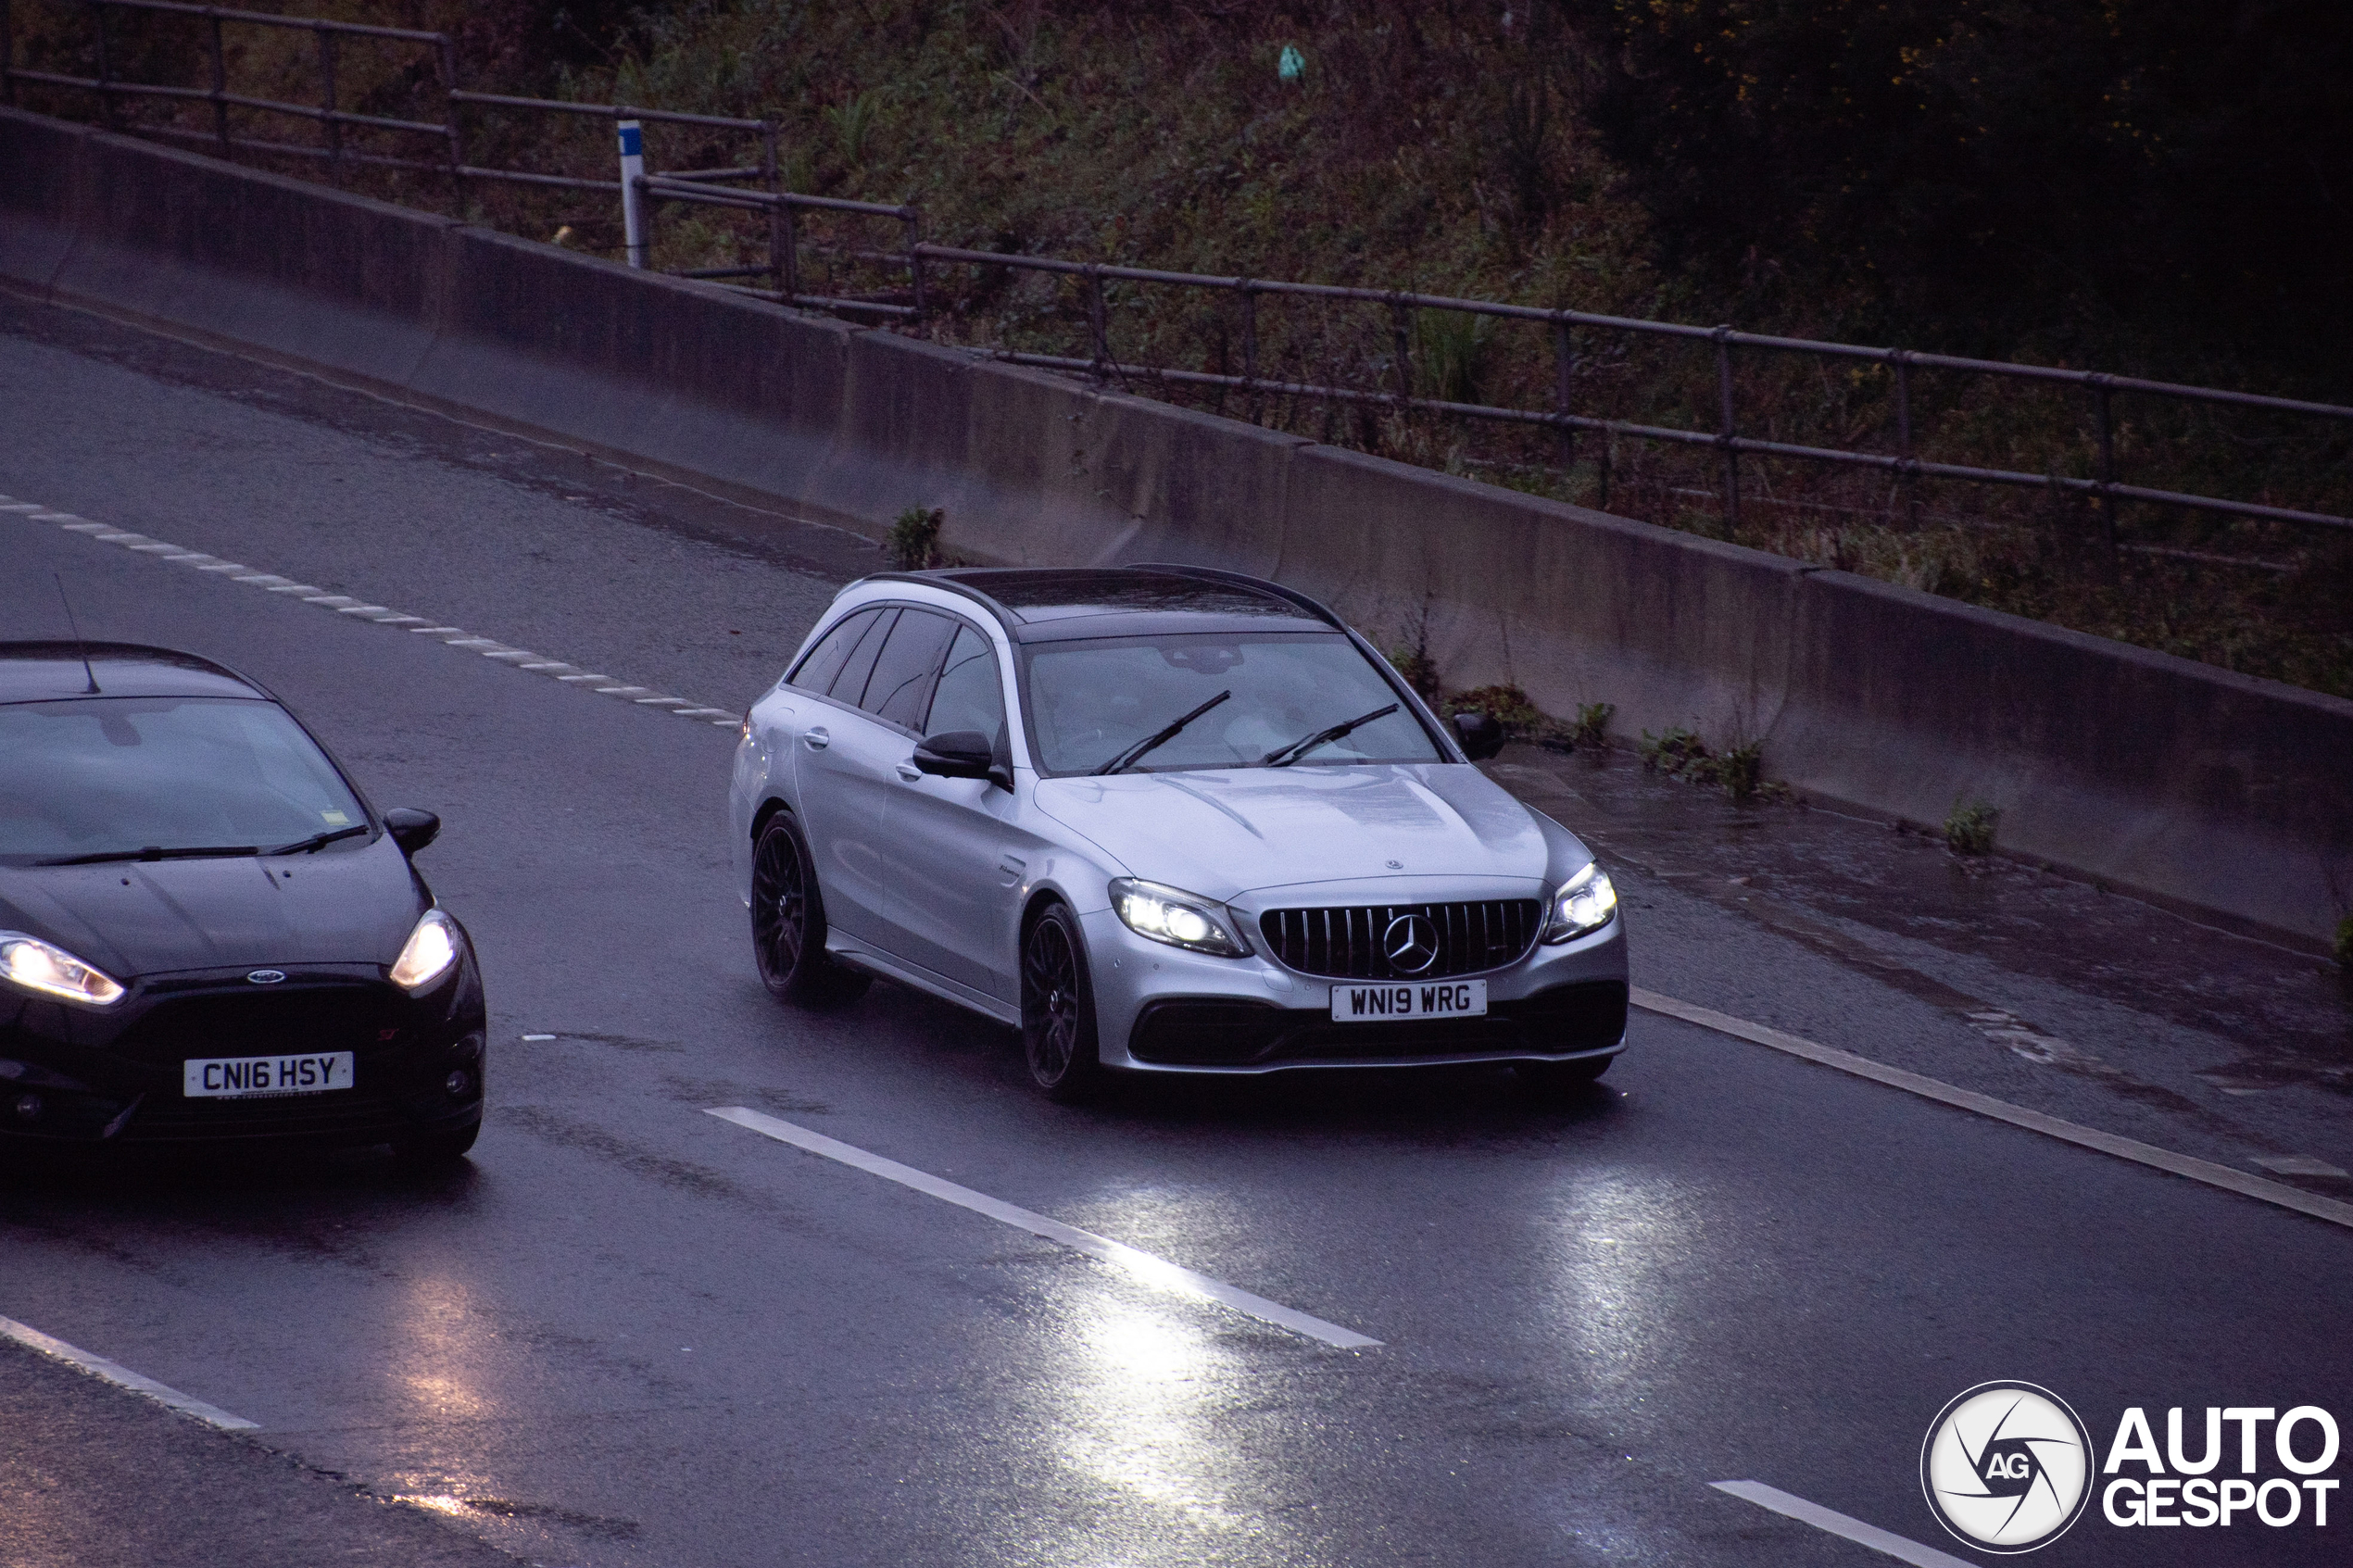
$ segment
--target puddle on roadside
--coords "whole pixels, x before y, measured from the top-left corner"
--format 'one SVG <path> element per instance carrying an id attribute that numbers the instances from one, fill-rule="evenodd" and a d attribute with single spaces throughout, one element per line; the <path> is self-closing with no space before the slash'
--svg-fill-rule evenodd
<path id="1" fill-rule="evenodd" d="M 2234 1096 L 2306 1083 L 2353 1095 L 2353 994 L 2328 962 L 2213 928 L 2095 885 L 1998 856 L 1969 860 L 1949 854 L 1940 838 L 1825 809 L 1766 802 L 1736 808 L 1718 791 L 1651 773 L 1628 752 L 1583 750 L 1567 756 L 1514 745 L 1490 768 L 1500 783 L 1555 813 L 1600 850 L 1957 1015 L 1997 1045 L 2029 1060 L 2101 1080 L 2113 1088 L 2174 1111 L 2197 1110 L 2191 1102 L 1930 975 L 1835 922 L 1848 922 L 1971 957 L 2231 1041 L 2246 1054 L 2201 1071 L 2199 1078 Z"/>

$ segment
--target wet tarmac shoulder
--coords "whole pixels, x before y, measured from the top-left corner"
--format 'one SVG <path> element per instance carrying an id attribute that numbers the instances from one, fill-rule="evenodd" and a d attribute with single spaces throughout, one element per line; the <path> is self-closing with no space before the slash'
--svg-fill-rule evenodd
<path id="1" fill-rule="evenodd" d="M 514 1568 L 519 1561 L 418 1510 L 385 1502 L 343 1478 L 303 1465 L 258 1438 L 217 1432 L 21 1347 L 0 1343 L 0 1559 L 11 1568 L 103 1568 L 116 1564 L 159 1568 L 309 1568 L 322 1562 L 399 1565 L 403 1568 Z"/>

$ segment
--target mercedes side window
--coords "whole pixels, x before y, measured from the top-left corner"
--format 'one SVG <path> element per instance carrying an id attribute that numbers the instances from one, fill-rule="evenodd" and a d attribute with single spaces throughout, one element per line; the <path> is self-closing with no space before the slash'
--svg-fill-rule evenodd
<path id="1" fill-rule="evenodd" d="M 851 613 L 824 634 L 787 679 L 788 685 L 820 694 L 829 693 L 836 680 L 881 611 L 874 608 Z"/>
<path id="2" fill-rule="evenodd" d="M 936 687 L 923 733 L 927 736 L 957 732 L 976 732 L 1002 746 L 1005 714 L 1000 676 L 988 641 L 968 626 L 959 626 Z"/>
<path id="3" fill-rule="evenodd" d="M 835 700 L 852 707 L 860 706 L 872 671 L 893 623 L 900 613 L 896 608 L 882 608 L 830 687 L 827 694 Z"/>
<path id="4" fill-rule="evenodd" d="M 916 608 L 902 609 L 875 664 L 861 706 L 879 719 L 909 730 L 916 730 L 932 696 L 933 684 L 958 623 L 945 615 Z"/>

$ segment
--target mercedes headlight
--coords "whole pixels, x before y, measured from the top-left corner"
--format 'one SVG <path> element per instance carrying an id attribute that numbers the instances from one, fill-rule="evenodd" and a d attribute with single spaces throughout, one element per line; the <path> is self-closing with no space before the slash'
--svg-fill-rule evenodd
<path id="1" fill-rule="evenodd" d="M 1610 879 L 1595 861 L 1564 882 L 1553 898 L 1549 919 L 1541 938 L 1547 944 L 1560 944 L 1600 928 L 1615 917 L 1618 899 Z"/>
<path id="2" fill-rule="evenodd" d="M 18 985 L 40 994 L 99 1007 L 110 1007 L 126 994 L 124 986 L 103 972 L 52 944 L 23 934 L 0 931 L 0 974 Z"/>
<path id="3" fill-rule="evenodd" d="M 390 971 L 390 978 L 410 993 L 422 992 L 446 974 L 455 964 L 459 956 L 458 936 L 453 923 L 438 909 L 431 909 L 421 918 Z"/>
<path id="4" fill-rule="evenodd" d="M 1248 956 L 1250 948 L 1239 936 L 1229 912 L 1217 903 L 1172 887 L 1130 878 L 1119 878 L 1110 884 L 1111 901 L 1123 922 L 1138 935 L 1178 947 L 1226 957 Z"/>

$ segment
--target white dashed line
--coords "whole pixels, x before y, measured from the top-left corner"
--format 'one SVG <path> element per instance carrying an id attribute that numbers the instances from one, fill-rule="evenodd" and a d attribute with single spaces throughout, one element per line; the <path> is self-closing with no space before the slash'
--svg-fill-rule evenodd
<path id="1" fill-rule="evenodd" d="M 1213 1301 L 1237 1311 L 1343 1349 L 1379 1348 L 1379 1341 L 1199 1273 L 1127 1245 L 1056 1221 L 787 1122 L 740 1106 L 708 1110 L 707 1114 L 900 1185 L 1114 1264 L 1142 1282 L 1171 1293 Z"/>
<path id="2" fill-rule="evenodd" d="M 65 1362 L 88 1374 L 143 1396 L 189 1417 L 225 1431 L 258 1431 L 258 1424 L 173 1389 L 104 1358 L 83 1350 L 9 1318 L 0 1317 L 0 1336 L 35 1351 Z"/>
<path id="3" fill-rule="evenodd" d="M 689 699 L 661 695 L 643 686 L 617 684 L 613 676 L 582 671 L 576 666 L 447 625 L 426 624 L 426 619 L 233 562 L 33 503 L 0 496 L 0 514 L 15 514 L 29 521 L 55 522 L 63 529 L 200 572 L 230 574 L 229 580 L 382 625 L 442 638 L 447 645 L 567 684 L 588 685 L 598 693 L 721 727 L 734 727 L 743 716 L 724 709 L 692 706 Z"/>
<path id="4" fill-rule="evenodd" d="M 1751 1479 L 1711 1482 L 1712 1487 L 1885 1554 L 1919 1568 L 1972 1568 L 1969 1562 Z"/>

